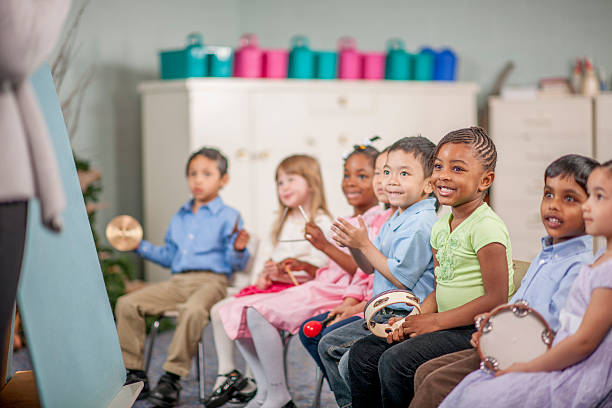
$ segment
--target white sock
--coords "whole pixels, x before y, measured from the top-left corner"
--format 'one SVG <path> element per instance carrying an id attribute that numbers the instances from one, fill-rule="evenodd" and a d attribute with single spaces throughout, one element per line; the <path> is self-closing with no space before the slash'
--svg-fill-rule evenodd
<path id="1" fill-rule="evenodd" d="M 267 381 L 267 389 L 266 398 L 262 408 L 277 408 L 281 407 L 291 400 L 291 396 L 288 391 L 285 381 L 285 377 L 283 355 L 283 344 L 278 330 L 259 313 L 253 308 L 247 308 L 247 322 L 255 348 L 259 363 L 263 369 L 264 374 Z M 251 364 L 251 368 L 255 371 L 255 367 Z"/>
<path id="2" fill-rule="evenodd" d="M 226 333 L 219 314 L 219 308 L 230 300 L 229 298 L 216 303 L 211 310 L 211 321 L 213 329 L 213 335 L 218 362 L 218 374 L 213 389 L 216 389 L 227 379 L 223 376 L 236 368 L 235 364 L 234 341 L 229 338 Z"/>
<path id="3" fill-rule="evenodd" d="M 258 408 L 262 406 L 265 400 L 267 392 L 267 383 L 263 369 L 257 355 L 253 341 L 251 338 L 238 338 L 236 342 L 237 347 L 243 356 L 247 364 L 251 369 L 257 385 L 257 392 L 254 398 L 247 404 L 245 408 Z"/>

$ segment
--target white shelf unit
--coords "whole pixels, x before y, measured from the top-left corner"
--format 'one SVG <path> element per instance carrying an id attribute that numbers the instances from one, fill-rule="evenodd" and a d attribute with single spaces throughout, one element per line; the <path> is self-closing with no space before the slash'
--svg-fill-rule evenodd
<path id="1" fill-rule="evenodd" d="M 303 153 L 314 155 L 321 164 L 327 201 L 333 215 L 347 215 L 350 210 L 341 192 L 343 155 L 372 135 L 380 135 L 383 140 L 376 145 L 383 147 L 402 137 L 420 134 L 436 142 L 448 131 L 476 124 L 476 96 L 478 88 L 475 84 L 450 82 L 342 81 L 197 78 L 185 80 L 144 82 L 139 88 L 142 98 L 144 225 L 145 237 L 155 243 L 161 243 L 171 216 L 190 195 L 184 178 L 184 167 L 189 154 L 204 145 L 219 147 L 229 159 L 230 182 L 222 192 L 222 197 L 226 203 L 240 210 L 250 231 L 261 237 L 268 234 L 277 206 L 274 169 L 282 159 L 290 154 Z M 153 281 L 165 279 L 169 273 L 147 262 L 147 279 Z"/>

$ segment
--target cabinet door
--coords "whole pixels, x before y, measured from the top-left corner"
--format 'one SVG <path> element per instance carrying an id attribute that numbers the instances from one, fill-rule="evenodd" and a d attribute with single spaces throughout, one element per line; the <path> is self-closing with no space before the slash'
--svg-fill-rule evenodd
<path id="1" fill-rule="evenodd" d="M 593 152 L 592 133 L 592 104 L 589 98 L 571 97 L 556 99 L 541 99 L 530 101 L 510 101 L 494 98 L 490 101 L 491 123 L 491 135 L 496 145 L 498 156 L 495 180 L 492 189 L 492 205 L 497 214 L 503 219 L 509 229 L 514 258 L 529 261 L 541 250 L 540 238 L 546 234 L 540 218 L 540 206 L 544 184 L 544 170 L 551 162 L 563 155 L 573 153 L 591 156 Z"/>

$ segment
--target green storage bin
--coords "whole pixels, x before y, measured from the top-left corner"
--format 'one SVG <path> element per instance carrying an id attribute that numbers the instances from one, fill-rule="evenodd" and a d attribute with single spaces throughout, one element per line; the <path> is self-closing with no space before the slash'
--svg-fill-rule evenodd
<path id="1" fill-rule="evenodd" d="M 203 43 L 203 38 L 201 34 L 197 33 L 190 33 L 187 38 L 187 45 L 184 49 L 163 51 L 160 52 L 160 76 L 162 80 L 173 79 L 179 79 L 193 77 L 202 77 L 207 75 L 206 56 L 206 52 Z"/>

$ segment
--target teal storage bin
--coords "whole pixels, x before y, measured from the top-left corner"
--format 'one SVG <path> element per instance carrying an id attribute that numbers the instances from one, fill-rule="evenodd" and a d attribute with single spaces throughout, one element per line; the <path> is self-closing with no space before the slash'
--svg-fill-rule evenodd
<path id="1" fill-rule="evenodd" d="M 315 77 L 318 79 L 335 79 L 337 71 L 337 53 L 332 51 L 320 51 L 315 53 Z"/>
<path id="2" fill-rule="evenodd" d="M 436 53 L 430 48 L 425 47 L 420 50 L 420 52 L 414 56 L 414 79 L 420 81 L 428 81 L 433 80 L 434 76 L 434 65 Z"/>
<path id="3" fill-rule="evenodd" d="M 206 49 L 206 57 L 208 76 L 213 77 L 232 77 L 232 65 L 233 53 L 231 47 L 221 46 L 208 46 Z"/>
<path id="4" fill-rule="evenodd" d="M 387 43 L 387 52 L 385 68 L 385 79 L 394 80 L 405 80 L 412 79 L 413 77 L 412 56 L 406 52 L 403 41 L 399 39 L 390 39 Z"/>
<path id="5" fill-rule="evenodd" d="M 309 43 L 307 38 L 303 36 L 296 36 L 291 39 L 291 48 L 289 56 L 288 78 L 309 79 L 314 77 L 314 55 L 312 51 L 309 47 Z"/>
<path id="6" fill-rule="evenodd" d="M 203 38 L 201 34 L 197 33 L 188 34 L 187 41 L 187 45 L 184 49 L 178 50 L 160 51 L 160 75 L 161 79 L 178 79 L 192 77 L 202 77 L 207 75 L 206 58 L 206 52 L 203 45 Z"/>

